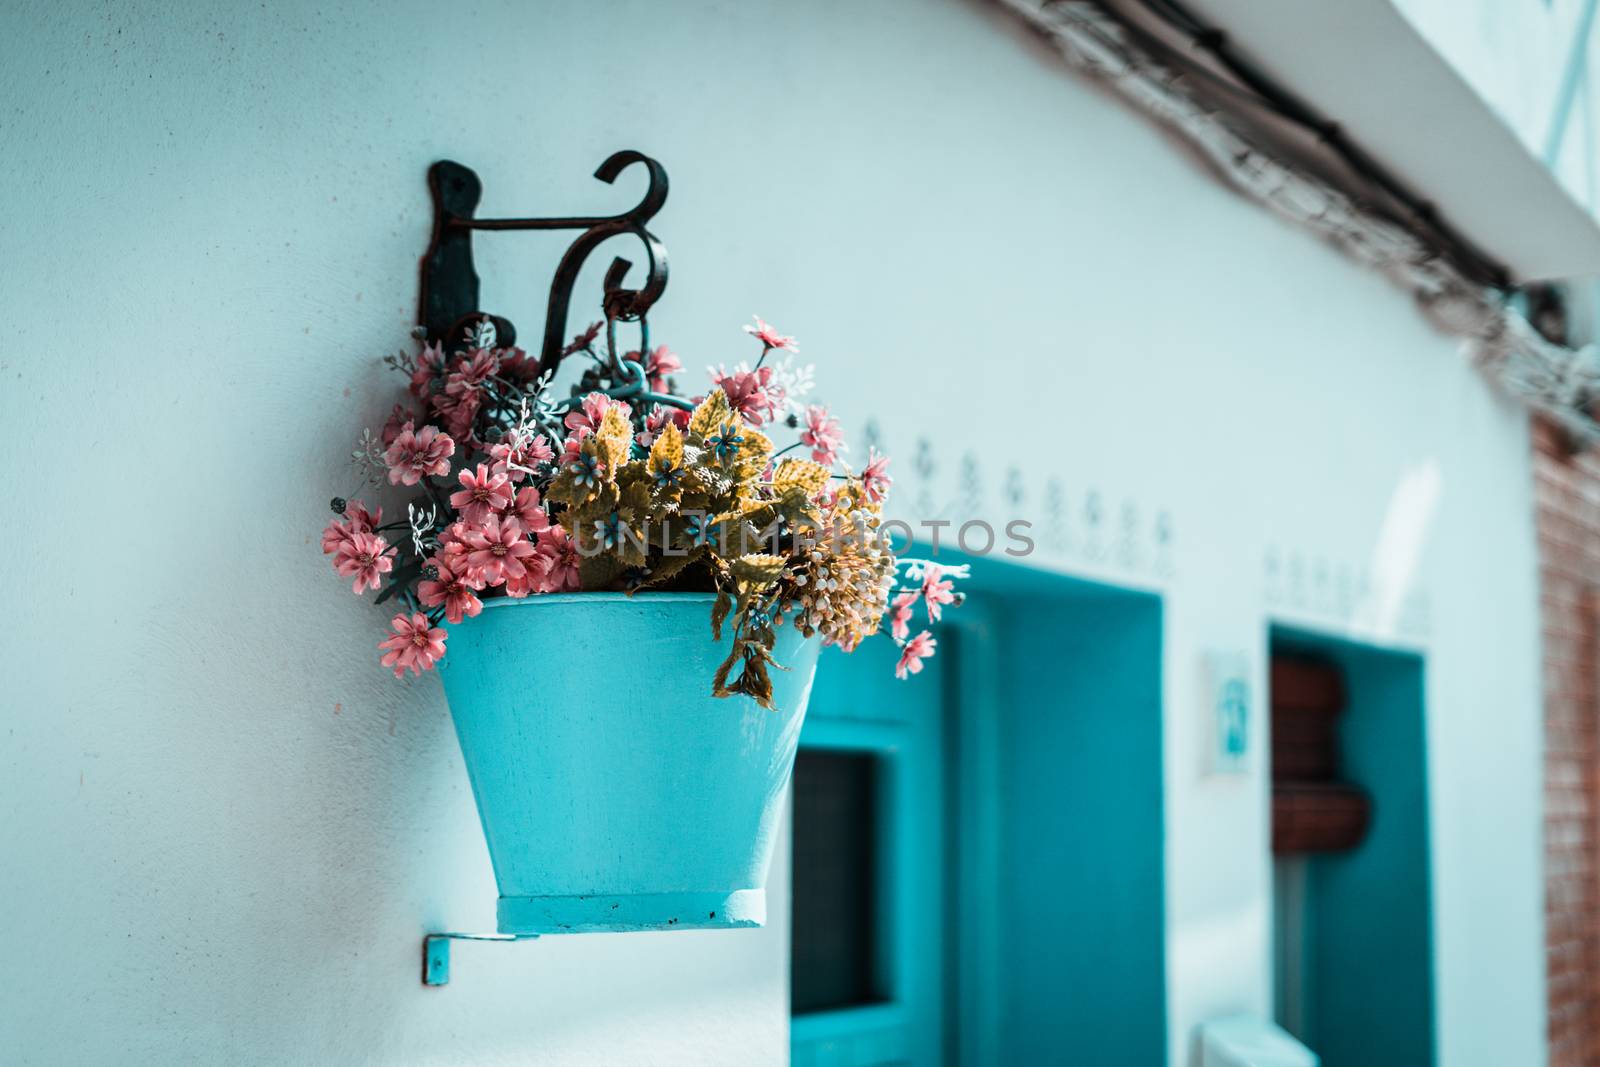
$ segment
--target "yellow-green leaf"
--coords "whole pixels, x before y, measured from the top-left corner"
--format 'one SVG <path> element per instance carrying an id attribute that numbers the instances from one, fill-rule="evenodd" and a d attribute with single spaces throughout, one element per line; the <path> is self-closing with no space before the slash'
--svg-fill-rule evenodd
<path id="1" fill-rule="evenodd" d="M 684 456 L 683 437 L 677 426 L 669 422 L 656 438 L 650 450 L 649 465 L 652 470 L 677 468 L 683 466 Z"/>
<path id="2" fill-rule="evenodd" d="M 734 599 L 725 592 L 719 591 L 712 610 L 711 620 L 713 639 L 720 641 L 722 626 L 727 616 L 734 606 Z"/>
<path id="3" fill-rule="evenodd" d="M 612 485 L 615 473 L 603 448 L 592 437 L 585 440 L 580 450 L 580 456 L 587 456 L 594 464 L 591 469 L 580 459 L 564 465 L 549 486 L 546 496 L 547 501 L 573 507 L 581 507 L 593 502 Z M 588 469 L 588 473 L 581 478 L 578 472 Z"/>
<path id="4" fill-rule="evenodd" d="M 737 483 L 754 483 L 764 472 L 772 451 L 771 441 L 763 434 L 747 426 L 742 426 L 739 432 L 742 439 L 729 466 L 730 472 Z M 745 489 L 754 489 L 753 485 L 746 484 Z"/>
<path id="5" fill-rule="evenodd" d="M 830 478 L 829 468 L 810 460 L 795 458 L 789 458 L 779 462 L 774 470 L 773 485 L 780 493 L 789 488 L 799 488 L 808 496 L 814 495 L 828 485 Z"/>
<path id="6" fill-rule="evenodd" d="M 714 433 L 725 423 L 736 418 L 724 392 L 718 387 L 711 392 L 692 414 L 688 428 L 690 437 L 702 440 Z"/>
<path id="7" fill-rule="evenodd" d="M 783 572 L 786 562 L 784 557 L 759 553 L 739 557 L 730 562 L 730 571 L 736 580 L 757 585 L 765 585 L 777 580 Z"/>
<path id="8" fill-rule="evenodd" d="M 631 456 L 632 426 L 622 414 L 620 408 L 612 407 L 607 410 L 592 437 L 584 441 L 583 448 L 590 450 L 606 464 L 606 476 L 613 479 Z"/>

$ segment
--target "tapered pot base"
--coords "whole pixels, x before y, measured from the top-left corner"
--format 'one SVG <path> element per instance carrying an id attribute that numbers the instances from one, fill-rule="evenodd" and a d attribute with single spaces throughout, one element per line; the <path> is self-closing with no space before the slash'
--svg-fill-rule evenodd
<path id="1" fill-rule="evenodd" d="M 710 634 L 712 593 L 573 593 L 487 601 L 480 615 L 450 629 L 448 658 L 439 666 L 498 886 L 498 929 L 508 935 L 761 926 L 766 917 L 764 892 L 821 642 L 785 625 L 775 636 L 771 710 L 747 696 L 713 697 L 712 680 L 732 646 L 727 632 L 717 641 Z"/>
<path id="2" fill-rule="evenodd" d="M 666 893 L 582 896 L 500 897 L 497 910 L 499 932 L 516 935 L 655 930 L 734 928 L 764 925 L 766 914 L 765 892 L 761 889 L 748 889 L 725 893 Z"/>

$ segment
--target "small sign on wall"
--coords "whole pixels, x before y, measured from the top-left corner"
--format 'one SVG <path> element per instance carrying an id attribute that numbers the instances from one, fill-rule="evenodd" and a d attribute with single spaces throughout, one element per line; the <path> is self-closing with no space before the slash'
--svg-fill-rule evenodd
<path id="1" fill-rule="evenodd" d="M 1242 653 L 1212 651 L 1205 654 L 1205 685 L 1204 698 L 1210 735 L 1209 771 L 1220 774 L 1243 774 L 1249 769 L 1252 698 L 1248 656 Z"/>

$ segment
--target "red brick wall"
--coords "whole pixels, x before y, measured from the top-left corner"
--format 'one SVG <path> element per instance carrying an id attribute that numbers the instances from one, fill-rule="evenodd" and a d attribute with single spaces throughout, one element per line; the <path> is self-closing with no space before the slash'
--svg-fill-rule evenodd
<path id="1" fill-rule="evenodd" d="M 1545 727 L 1545 850 L 1550 1067 L 1600 1067 L 1600 791 L 1600 664 L 1596 656 L 1600 633 L 1600 453 L 1569 457 L 1560 433 L 1547 425 L 1534 426 L 1537 523 L 1541 569 Z"/>

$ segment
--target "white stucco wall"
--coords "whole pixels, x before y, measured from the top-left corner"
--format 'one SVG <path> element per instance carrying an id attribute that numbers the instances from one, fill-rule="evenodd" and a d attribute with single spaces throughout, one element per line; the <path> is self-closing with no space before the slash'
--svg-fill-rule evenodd
<path id="1" fill-rule="evenodd" d="M 587 177 L 612 149 L 637 146 L 666 162 L 674 192 L 654 227 L 673 253 L 673 282 L 653 326 L 692 366 L 746 356 L 737 327 L 754 310 L 798 336 L 848 425 L 876 418 L 903 480 L 902 507 L 1001 515 L 1008 466 L 1036 515 L 1058 478 L 1067 520 L 1047 565 L 1160 589 L 1166 595 L 1169 1027 L 1173 1064 L 1185 1063 L 1192 1026 L 1214 1012 L 1271 1010 L 1266 775 L 1204 779 L 1200 655 L 1211 647 L 1263 652 L 1271 617 L 1422 648 L 1429 656 L 1440 1061 L 1445 1067 L 1543 1062 L 1537 623 L 1525 426 L 1390 286 L 1214 186 L 1144 122 L 1072 79 L 983 8 L 950 2 L 827 3 L 373 5 L 285 3 L 210 15 L 195 5 L 12 5 L 0 41 L 5 348 L 0 357 L 0 410 L 12 440 L 4 517 L 12 627 L 0 708 L 0 933 L 12 956 L 0 985 L 0 1038 L 13 1062 L 760 1064 L 783 1061 L 787 1022 L 784 869 L 774 872 L 774 924 L 761 931 L 572 938 L 459 948 L 449 989 L 420 987 L 417 942 L 424 929 L 491 927 L 494 885 L 437 680 L 398 686 L 372 663 L 384 620 L 329 573 L 315 543 L 329 495 L 347 492 L 346 441 L 388 409 L 377 357 L 405 343 L 429 220 L 425 166 L 450 155 L 484 175 L 484 214 L 606 212 L 633 199 Z M 486 301 L 536 336 L 555 244 L 512 235 L 481 242 Z M 976 507 L 963 505 L 962 457 L 977 455 Z M 918 437 L 930 439 L 930 481 L 912 475 Z M 1083 525 L 1091 491 L 1106 513 L 1101 534 Z M 1176 533 L 1164 551 L 1149 533 L 1164 512 Z"/>

